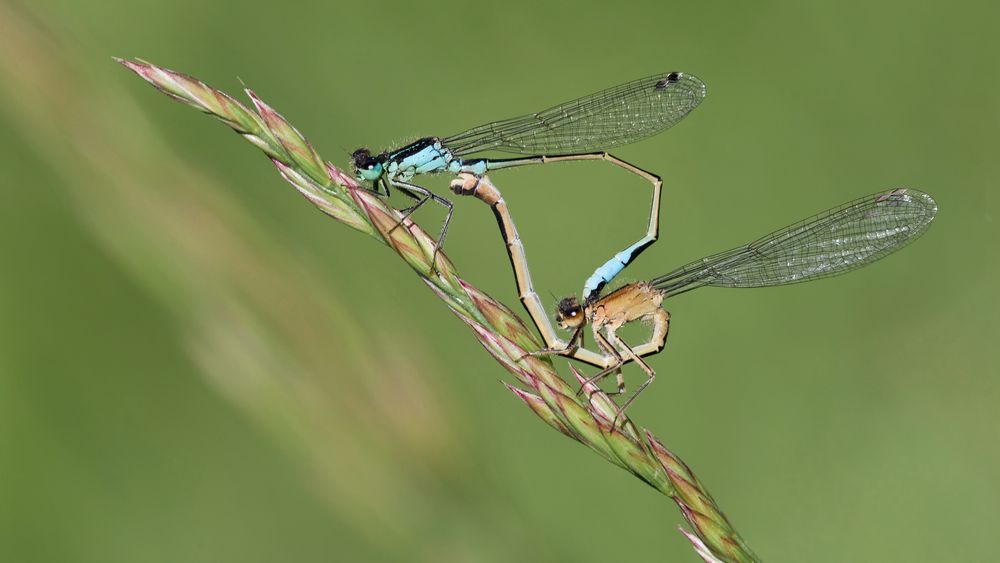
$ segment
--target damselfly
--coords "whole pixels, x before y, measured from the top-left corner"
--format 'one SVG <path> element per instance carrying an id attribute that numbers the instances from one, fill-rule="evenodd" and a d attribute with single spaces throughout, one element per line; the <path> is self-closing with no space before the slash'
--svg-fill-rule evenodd
<path id="1" fill-rule="evenodd" d="M 646 234 L 599 268 L 588 282 L 585 295 L 596 292 L 657 239 L 661 181 L 659 177 L 607 153 L 606 149 L 635 142 L 670 128 L 696 107 L 706 95 L 705 85 L 696 77 L 678 71 L 645 77 L 534 113 L 481 125 L 449 137 L 427 137 L 395 150 L 374 154 L 368 148 L 358 148 L 352 155 L 352 163 L 359 180 L 372 182 L 375 189 L 389 195 L 390 185 L 415 200 L 415 204 L 403 213 L 408 216 L 428 201 L 434 201 L 448 210 L 437 240 L 436 252 L 444 241 L 453 211 L 453 203 L 410 181 L 415 175 L 440 172 L 467 173 L 481 176 L 489 171 L 518 166 L 566 161 L 601 160 L 609 162 L 645 179 L 652 185 L 653 197 Z M 467 158 L 485 150 L 527 155 L 516 159 Z"/>
<path id="2" fill-rule="evenodd" d="M 642 358 L 660 352 L 664 347 L 669 328 L 669 313 L 661 306 L 664 299 L 705 286 L 728 287 L 761 287 L 783 285 L 835 276 L 863 267 L 900 249 L 923 234 L 937 214 L 937 204 L 930 195 L 913 189 L 898 189 L 862 197 L 781 229 L 748 244 L 699 259 L 652 280 L 625 285 L 607 295 L 580 302 L 575 296 L 560 300 L 555 317 L 559 328 L 573 332 L 568 342 L 558 339 L 534 291 L 523 248 L 503 199 L 486 180 L 466 179 L 465 190 L 475 183 L 480 183 L 475 194 L 493 207 L 507 245 L 521 298 L 548 347 L 533 354 L 562 354 L 604 369 L 590 379 L 595 382 L 613 372 L 618 372 L 618 395 L 626 392 L 620 369 L 626 362 L 635 361 L 648 377 L 619 408 L 619 415 L 653 380 L 656 374 Z M 627 345 L 616 333 L 623 326 L 637 320 L 652 322 L 652 334 L 648 341 L 636 346 Z M 601 352 L 587 350 L 581 341 L 588 323 Z"/>

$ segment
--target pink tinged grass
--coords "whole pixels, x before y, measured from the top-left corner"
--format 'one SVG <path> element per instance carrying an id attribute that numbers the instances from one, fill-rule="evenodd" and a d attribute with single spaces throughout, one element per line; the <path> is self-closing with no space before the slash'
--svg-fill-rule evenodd
<path id="1" fill-rule="evenodd" d="M 278 160 L 272 159 L 282 177 L 295 188 L 303 196 L 324 213 L 344 223 L 350 227 L 367 234 L 375 236 L 376 232 L 369 221 L 352 206 L 347 204 L 328 189 L 315 183 L 304 175 Z"/>
<path id="2" fill-rule="evenodd" d="M 363 188 L 355 179 L 344 173 L 330 163 L 328 162 L 325 164 L 328 177 L 337 185 L 344 188 L 356 189 Z"/>
<path id="3" fill-rule="evenodd" d="M 527 325 L 508 308 L 504 305 L 494 300 L 474 287 L 460 280 L 461 287 L 470 298 L 473 305 L 483 313 L 489 323 L 498 329 L 499 333 L 512 341 L 523 349 L 528 350 L 536 350 L 542 347 L 541 341 L 528 329 Z"/>
<path id="4" fill-rule="evenodd" d="M 723 563 L 723 561 L 715 557 L 702 540 L 695 535 L 681 528 L 678 528 L 681 532 L 691 543 L 696 552 L 702 559 L 706 563 Z"/>
<path id="5" fill-rule="evenodd" d="M 545 422 L 563 434 L 578 441 L 581 439 L 572 432 L 555 414 L 541 398 L 504 382 L 504 386 L 517 397 L 523 401 L 529 408 Z"/>
<path id="6" fill-rule="evenodd" d="M 477 338 L 486 350 L 506 369 L 526 385 L 533 386 L 535 377 L 531 372 L 520 367 L 510 354 L 510 341 L 496 334 L 475 320 L 463 315 L 462 319 L 473 331 Z"/>
<path id="7" fill-rule="evenodd" d="M 627 468 L 617 457 L 612 449 L 603 437 L 604 432 L 596 418 L 571 395 L 562 394 L 549 385 L 540 384 L 536 389 L 541 397 L 555 412 L 559 413 L 564 423 L 578 435 L 583 443 L 609 461 L 623 468 Z"/>
<path id="8" fill-rule="evenodd" d="M 116 58 L 115 60 L 138 75 L 171 98 L 215 117 L 226 124 L 273 158 L 286 160 L 288 156 L 258 115 L 252 112 L 232 97 L 190 76 L 143 62 L 129 61 Z"/>
<path id="9" fill-rule="evenodd" d="M 588 399 L 591 411 L 594 416 L 605 424 L 609 426 L 617 415 L 617 407 L 607 394 L 605 394 L 596 382 L 589 382 L 589 379 L 578 371 L 575 366 L 571 366 L 571 371 L 581 388 L 581 392 Z M 635 429 L 630 420 L 625 418 L 623 422 L 621 430 L 626 433 L 634 440 L 638 440 Z"/>
<path id="10" fill-rule="evenodd" d="M 427 271 L 430 267 L 430 260 L 428 254 L 424 252 L 419 243 L 409 232 L 410 224 L 408 219 L 401 225 L 397 214 L 391 214 L 381 207 L 372 206 L 368 201 L 363 203 L 365 211 L 372 223 L 384 239 L 410 267 L 419 271 Z"/>
<path id="11" fill-rule="evenodd" d="M 259 114 L 263 119 L 268 128 L 297 165 L 307 173 L 313 180 L 328 185 L 330 179 L 325 165 L 317 152 L 302 134 L 295 128 L 282 116 L 265 103 L 251 89 L 245 89 L 246 93 L 251 99 Z"/>

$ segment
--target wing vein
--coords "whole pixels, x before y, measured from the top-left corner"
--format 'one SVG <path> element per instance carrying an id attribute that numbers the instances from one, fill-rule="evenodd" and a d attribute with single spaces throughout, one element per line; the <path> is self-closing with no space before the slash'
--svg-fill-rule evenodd
<path id="1" fill-rule="evenodd" d="M 531 114 L 488 123 L 443 139 L 443 144 L 459 157 L 487 150 L 524 154 L 550 154 L 554 155 L 603 149 L 631 143 L 656 134 L 676 124 L 699 104 L 706 94 L 705 86 L 698 78 L 686 73 L 672 72 L 645 77 Z"/>

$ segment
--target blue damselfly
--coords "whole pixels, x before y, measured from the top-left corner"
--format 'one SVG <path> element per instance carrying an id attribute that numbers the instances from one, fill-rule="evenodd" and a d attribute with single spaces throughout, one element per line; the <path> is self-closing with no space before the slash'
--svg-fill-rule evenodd
<path id="1" fill-rule="evenodd" d="M 453 210 L 452 202 L 410 181 L 414 176 L 427 173 L 470 173 L 480 177 L 490 171 L 517 166 L 579 160 L 604 160 L 635 174 L 650 182 L 654 191 L 646 234 L 599 268 L 585 286 L 585 294 L 595 293 L 658 237 L 660 191 L 662 183 L 659 177 L 607 153 L 606 149 L 635 142 L 663 131 L 676 124 L 699 104 L 706 95 L 705 85 L 693 75 L 679 72 L 668 72 L 634 80 L 539 112 L 485 124 L 451 136 L 422 138 L 401 148 L 376 154 L 366 148 L 358 148 L 352 155 L 352 163 L 359 180 L 372 182 L 374 189 L 389 195 L 391 185 L 417 202 L 403 213 L 406 217 L 428 201 L 434 201 L 448 210 L 437 240 L 437 250 L 444 241 Z M 521 157 L 498 159 L 471 156 L 486 151 L 495 151 L 525 155 Z"/>

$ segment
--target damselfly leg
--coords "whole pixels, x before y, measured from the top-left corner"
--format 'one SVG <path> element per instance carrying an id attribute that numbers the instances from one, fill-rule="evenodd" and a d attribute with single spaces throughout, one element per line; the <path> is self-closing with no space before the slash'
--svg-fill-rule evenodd
<path id="1" fill-rule="evenodd" d="M 429 200 L 439 204 L 445 208 L 447 212 L 435 244 L 431 261 L 436 272 L 437 256 L 440 251 L 448 230 L 454 209 L 452 202 L 419 185 L 397 180 L 389 179 L 389 183 L 395 188 L 417 200 L 416 204 L 404 210 L 399 222 L 392 228 L 390 232 L 401 225 L 407 218 Z"/>

